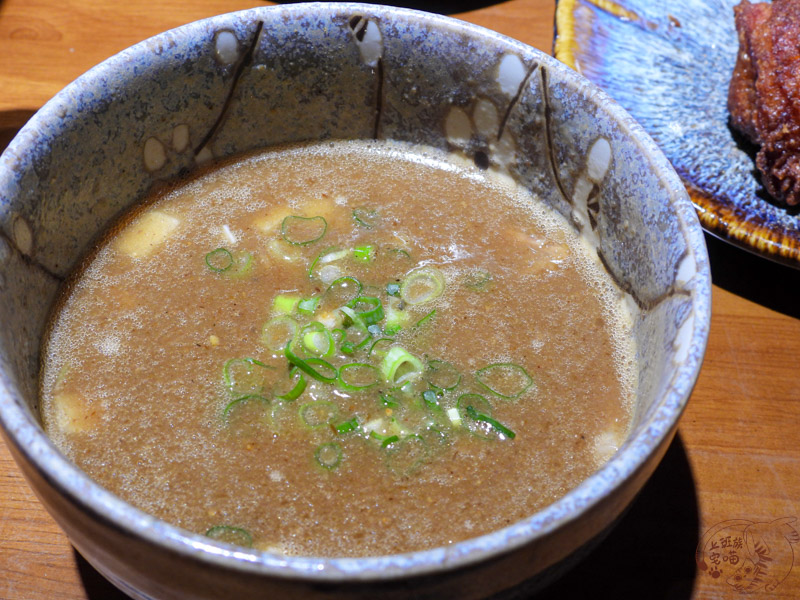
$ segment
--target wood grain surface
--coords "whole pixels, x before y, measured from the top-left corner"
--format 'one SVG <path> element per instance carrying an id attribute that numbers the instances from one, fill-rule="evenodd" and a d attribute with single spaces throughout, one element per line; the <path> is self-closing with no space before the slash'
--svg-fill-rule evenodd
<path id="1" fill-rule="evenodd" d="M 700 542 L 725 545 L 725 522 L 735 520 L 768 523 L 785 517 L 800 518 L 800 346 L 800 273 L 708 238 L 714 284 L 712 328 L 704 367 L 676 437 L 665 458 L 626 516 L 596 552 L 539 597 L 547 599 L 593 597 L 625 599 L 732 599 L 746 596 L 723 578 L 697 567 L 694 554 Z M 211 0 L 145 2 L 98 0 L 0 0 L 0 148 L 4 146 L 35 110 L 72 79 L 117 51 L 166 29 L 207 16 L 269 3 Z M 124 598 L 78 555 L 27 486 L 5 447 L 0 443 L 0 600 L 120 600 Z M 551 0 L 512 0 L 500 3 L 482 2 L 415 3 L 413 7 L 433 9 L 497 30 L 549 53 L 552 46 L 554 5 Z M 763 584 L 747 598 L 791 599 L 800 597 L 800 567 L 798 563 L 772 591 Z M 720 562 L 732 556 L 721 548 L 716 554 Z M 800 553 L 800 544 L 793 544 L 793 555 Z M 736 542 L 735 530 L 728 541 Z"/>

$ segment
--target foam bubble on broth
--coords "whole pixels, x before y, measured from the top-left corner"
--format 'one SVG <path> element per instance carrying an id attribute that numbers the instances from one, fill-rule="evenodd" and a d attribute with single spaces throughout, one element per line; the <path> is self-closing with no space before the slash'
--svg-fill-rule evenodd
<path id="1" fill-rule="evenodd" d="M 156 197 L 141 210 L 168 214 L 182 223 L 147 256 L 125 256 L 115 251 L 114 238 L 102 245 L 66 295 L 46 347 L 42 389 L 43 422 L 57 446 L 95 479 L 136 506 L 199 534 L 219 525 L 242 526 L 252 533 L 255 547 L 299 555 L 348 556 L 387 554 L 444 545 L 506 526 L 562 496 L 609 458 L 609 447 L 627 434 L 636 382 L 630 312 L 593 251 L 564 220 L 503 175 L 477 170 L 436 150 L 395 143 L 341 142 L 271 150 L 215 168 Z M 327 383 L 310 381 L 298 400 L 255 403 L 241 430 L 234 430 L 222 411 L 234 398 L 222 378 L 224 362 L 242 356 L 278 369 L 286 358 L 258 344 L 262 324 L 275 317 L 272 301 L 276 294 L 321 297 L 326 285 L 308 276 L 310 264 L 329 244 L 340 249 L 373 243 L 383 261 L 393 247 L 408 253 L 410 262 L 382 262 L 375 272 L 347 255 L 342 272 L 355 273 L 388 305 L 385 285 L 429 264 L 442 272 L 446 286 L 437 299 L 401 310 L 408 318 L 392 342 L 422 360 L 451 360 L 463 374 L 458 390 L 436 396 L 443 407 L 455 407 L 458 393 L 481 393 L 490 399 L 493 421 L 517 433 L 512 440 L 487 421 L 479 421 L 490 436 L 486 441 L 442 418 L 421 400 L 420 374 L 398 408 L 387 408 L 365 392 L 334 389 Z M 381 436 L 407 438 L 445 428 L 446 445 L 439 447 L 426 440 L 424 462 L 399 476 L 388 468 L 399 440 L 384 447 L 360 429 L 355 435 L 298 427 L 300 404 L 337 401 L 342 417 L 382 423 Z M 61 393 L 83 393 L 101 413 L 102 427 L 77 433 L 60 430 L 53 416 L 53 398 Z M 521 363 L 534 381 L 519 398 L 503 399 L 481 387 L 474 372 L 493 363 Z M 286 216 L 325 216 L 328 230 L 323 241 L 293 246 L 281 237 L 281 224 Z M 204 255 L 224 246 L 235 260 L 250 254 L 241 274 L 214 273 L 205 265 Z M 327 440 L 340 445 L 345 460 L 328 472 L 314 462 L 314 446 Z M 379 210 L 378 224 L 371 228 L 353 222 L 354 209 Z M 470 277 L 485 267 L 493 277 L 472 290 Z M 332 361 L 350 361 L 338 345 Z"/>

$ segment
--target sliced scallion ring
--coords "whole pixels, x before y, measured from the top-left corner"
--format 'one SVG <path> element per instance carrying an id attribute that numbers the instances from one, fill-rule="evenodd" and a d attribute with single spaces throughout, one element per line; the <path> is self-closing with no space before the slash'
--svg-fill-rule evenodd
<path id="1" fill-rule="evenodd" d="M 337 373 L 337 369 L 332 365 L 321 358 L 311 357 L 304 359 L 297 356 L 291 351 L 288 345 L 284 348 L 284 353 L 288 361 L 316 380 L 328 383 L 332 383 L 336 381 Z"/>
<path id="2" fill-rule="evenodd" d="M 372 229 L 378 222 L 380 218 L 379 214 L 377 210 L 363 207 L 358 207 L 353 210 L 352 214 L 355 221 L 360 225 L 368 229 Z"/>
<path id="3" fill-rule="evenodd" d="M 439 403 L 439 397 L 435 390 L 425 390 L 422 394 L 423 401 L 426 406 L 430 409 L 437 412 L 441 412 L 442 408 Z"/>
<path id="4" fill-rule="evenodd" d="M 493 287 L 493 278 L 490 272 L 480 269 L 476 269 L 464 275 L 462 282 L 465 287 L 476 292 L 485 292 L 489 290 Z"/>
<path id="5" fill-rule="evenodd" d="M 394 341 L 392 338 L 380 338 L 372 343 L 368 351 L 367 356 L 370 357 L 374 354 L 376 357 L 383 358 L 389 350 Z"/>
<path id="6" fill-rule="evenodd" d="M 479 412 L 471 405 L 466 406 L 466 414 L 475 422 L 483 422 L 487 424 L 499 434 L 507 438 L 512 439 L 517 435 L 511 430 L 498 421 L 487 415 Z"/>
<path id="7" fill-rule="evenodd" d="M 313 321 L 302 328 L 298 336 L 300 343 L 305 351 L 313 356 L 322 357 L 329 357 L 333 355 L 335 347 L 335 343 L 331 332 L 321 323 L 317 321 Z"/>
<path id="8" fill-rule="evenodd" d="M 335 429 L 338 434 L 342 434 L 354 432 L 359 428 L 359 422 L 357 417 L 352 417 L 352 418 L 337 425 L 335 425 Z"/>
<path id="9" fill-rule="evenodd" d="M 327 229 L 327 222 L 323 216 L 305 217 L 292 215 L 284 218 L 281 225 L 281 233 L 284 240 L 290 244 L 301 246 L 307 245 L 318 241 L 323 237 Z"/>
<path id="10" fill-rule="evenodd" d="M 290 389 L 286 392 L 275 396 L 275 398 L 284 402 L 291 402 L 297 399 L 304 392 L 307 385 L 307 382 L 303 373 L 296 367 L 292 367 L 289 373 L 289 379 L 293 384 Z"/>
<path id="11" fill-rule="evenodd" d="M 270 350 L 274 352 L 280 352 L 291 343 L 295 336 L 299 327 L 297 322 L 286 314 L 272 319 L 266 323 L 262 328 L 260 342 Z"/>
<path id="12" fill-rule="evenodd" d="M 512 363 L 495 363 L 478 370 L 475 375 L 476 380 L 486 389 L 497 396 L 507 399 L 518 398 L 533 385 L 533 379 L 522 366 Z"/>
<path id="13" fill-rule="evenodd" d="M 332 470 L 339 466 L 343 457 L 343 452 L 341 446 L 335 442 L 329 442 L 319 445 L 315 450 L 314 455 L 316 462 L 322 467 L 328 470 Z"/>
<path id="14" fill-rule="evenodd" d="M 215 272 L 220 273 L 227 271 L 234 265 L 234 258 L 230 251 L 225 248 L 218 248 L 205 255 L 205 263 L 209 269 Z"/>
<path id="15" fill-rule="evenodd" d="M 420 304 L 431 301 L 441 296 L 445 288 L 446 282 L 445 278 L 440 270 L 432 266 L 425 266 L 409 272 L 401 283 L 400 294 L 401 298 L 407 303 L 413 305 Z"/>
<path id="16" fill-rule="evenodd" d="M 376 324 L 384 318 L 384 311 L 380 298 L 369 296 L 359 296 L 350 301 L 345 308 L 351 308 L 360 321 L 367 327 L 371 325 Z M 354 321 L 356 317 L 351 317 Z"/>
<path id="17" fill-rule="evenodd" d="M 301 419 L 308 427 L 317 428 L 331 424 L 338 418 L 338 408 L 334 403 L 326 401 L 320 401 L 304 404 L 300 407 L 298 413 Z"/>
<path id="18" fill-rule="evenodd" d="M 333 281 L 326 290 L 324 294 L 324 301 L 326 305 L 338 307 L 344 305 L 356 298 L 360 296 L 363 286 L 359 280 L 350 276 L 344 276 Z"/>
<path id="19" fill-rule="evenodd" d="M 248 395 L 236 399 L 227 404 L 223 412 L 223 418 L 229 426 L 234 426 L 238 429 L 246 430 L 256 428 L 260 425 L 262 426 L 266 424 L 266 417 L 269 417 L 270 401 L 266 398 L 259 395 Z"/>
<path id="20" fill-rule="evenodd" d="M 430 360 L 428 363 L 428 369 L 425 374 L 425 379 L 433 388 L 447 391 L 455 389 L 461 381 L 461 374 L 451 363 L 439 360 Z"/>
<path id="21" fill-rule="evenodd" d="M 380 372 L 375 366 L 364 363 L 348 363 L 340 367 L 338 373 L 338 381 L 342 389 L 349 391 L 360 391 L 375 386 L 380 380 Z"/>
<path id="22" fill-rule="evenodd" d="M 386 465 L 395 476 L 404 477 L 411 475 L 423 465 L 428 456 L 428 449 L 426 444 L 422 437 L 416 434 L 412 434 L 403 438 L 387 447 Z"/>
<path id="23" fill-rule="evenodd" d="M 264 392 L 268 386 L 268 379 L 273 379 L 273 374 L 267 372 L 275 368 L 252 358 L 234 358 L 227 361 L 223 367 L 223 379 L 225 387 L 233 394 L 239 396 L 250 394 L 259 394 Z"/>
<path id="24" fill-rule="evenodd" d="M 436 309 L 433 309 L 419 320 L 413 327 L 418 328 L 424 325 L 432 320 L 436 313 Z"/>
<path id="25" fill-rule="evenodd" d="M 483 422 L 472 417 L 473 410 L 474 411 L 488 417 L 492 415 L 492 409 L 491 405 L 486 398 L 479 394 L 467 393 L 458 397 L 456 406 L 462 422 L 473 434 L 484 439 L 491 439 L 493 436 L 489 427 Z"/>
<path id="26" fill-rule="evenodd" d="M 373 261 L 375 257 L 376 251 L 375 247 L 371 245 L 364 245 L 353 248 L 353 254 L 354 258 L 360 261 L 364 262 L 369 263 Z"/>
<path id="27" fill-rule="evenodd" d="M 252 547 L 253 541 L 252 535 L 244 528 L 227 525 L 217 525 L 207 530 L 205 534 L 208 537 L 221 542 L 244 547 Z"/>
<path id="28" fill-rule="evenodd" d="M 393 346 L 386 354 L 383 358 L 380 366 L 381 372 L 386 380 L 393 385 L 400 386 L 420 376 L 424 368 L 422 361 L 400 346 Z"/>

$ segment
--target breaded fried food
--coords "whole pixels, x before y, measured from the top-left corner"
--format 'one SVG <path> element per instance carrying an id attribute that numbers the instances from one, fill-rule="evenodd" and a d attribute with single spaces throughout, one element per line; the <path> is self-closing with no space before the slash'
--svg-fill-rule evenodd
<path id="1" fill-rule="evenodd" d="M 779 202 L 791 205 L 800 204 L 800 0 L 776 0 L 771 3 L 751 3 L 744 0 L 734 10 L 739 40 L 739 51 L 729 90 L 728 105 L 732 125 L 760 147 L 756 159 L 756 164 L 762 176 L 762 182 L 771 196 Z"/>

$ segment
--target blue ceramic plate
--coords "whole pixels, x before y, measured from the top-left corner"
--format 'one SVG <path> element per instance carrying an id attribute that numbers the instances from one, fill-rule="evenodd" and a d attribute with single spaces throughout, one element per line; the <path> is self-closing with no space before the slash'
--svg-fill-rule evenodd
<path id="1" fill-rule="evenodd" d="M 729 128 L 727 104 L 728 85 L 735 63 L 738 45 L 732 10 L 739 0 L 674 0 L 656 3 L 651 0 L 560 0 L 557 6 L 555 56 L 603 88 L 632 114 L 658 143 L 684 181 L 705 230 L 721 238 L 765 256 L 800 268 L 800 219 L 798 210 L 778 206 L 770 199 L 760 184 L 754 161 L 755 148 L 746 143 Z"/>

